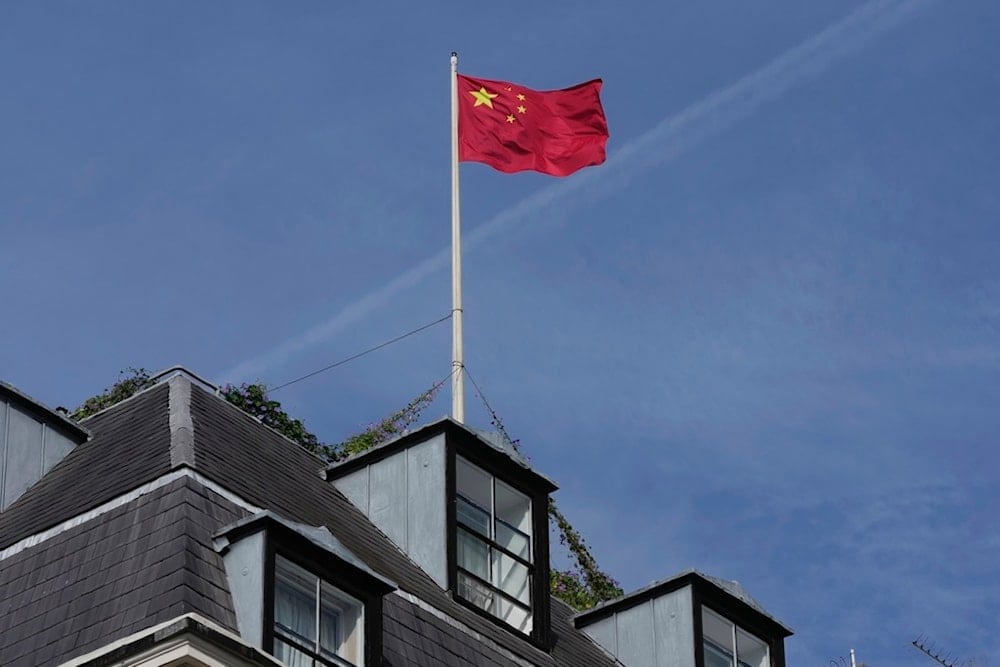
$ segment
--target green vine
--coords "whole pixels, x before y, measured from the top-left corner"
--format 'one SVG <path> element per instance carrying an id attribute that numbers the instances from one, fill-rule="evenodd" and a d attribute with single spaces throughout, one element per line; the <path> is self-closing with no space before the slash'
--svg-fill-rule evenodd
<path id="1" fill-rule="evenodd" d="M 330 460 L 334 452 L 333 448 L 321 443 L 313 433 L 306 429 L 302 421 L 291 417 L 281 407 L 280 402 L 270 399 L 265 385 L 261 383 L 243 384 L 238 386 L 226 385 L 220 389 L 223 398 L 256 419 L 261 423 L 277 431 L 306 449 Z"/>
<path id="2" fill-rule="evenodd" d="M 579 610 L 588 609 L 602 602 L 622 596 L 624 592 L 615 580 L 601 570 L 582 537 L 572 526 L 558 508 L 554 500 L 549 498 L 549 517 L 554 522 L 560 537 L 560 543 L 566 547 L 575 562 L 575 567 L 567 571 L 552 568 L 550 576 L 550 585 L 552 594 Z"/>
<path id="3" fill-rule="evenodd" d="M 87 399 L 68 416 L 75 421 L 79 421 L 129 398 L 135 394 L 155 384 L 150 375 L 149 371 L 144 368 L 136 368 L 130 367 L 119 372 L 119 380 L 99 394 Z"/>
<path id="4" fill-rule="evenodd" d="M 425 391 L 409 402 L 405 407 L 375 423 L 370 425 L 367 429 L 350 437 L 336 447 L 337 453 L 333 460 L 341 460 L 355 454 L 363 452 L 381 444 L 400 434 L 417 421 L 424 408 L 432 403 L 441 385 L 440 383 Z"/>
<path id="5" fill-rule="evenodd" d="M 583 610 L 591 608 L 602 602 L 622 596 L 624 592 L 615 580 L 601 570 L 582 536 L 576 531 L 558 508 L 554 500 L 550 496 L 548 508 L 549 517 L 559 535 L 559 541 L 567 550 L 574 564 L 569 570 L 561 570 L 554 567 L 550 568 L 550 593 L 578 610 Z M 491 416 L 491 423 L 510 444 L 513 449 L 523 456 L 519 441 L 510 437 L 505 428 L 502 420 L 479 393 Z"/>

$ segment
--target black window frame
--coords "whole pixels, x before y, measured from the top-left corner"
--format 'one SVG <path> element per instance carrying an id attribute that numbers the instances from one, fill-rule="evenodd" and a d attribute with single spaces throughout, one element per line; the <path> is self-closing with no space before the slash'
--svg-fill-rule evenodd
<path id="1" fill-rule="evenodd" d="M 364 626 L 365 606 L 362 601 L 348 594 L 311 569 L 305 567 L 277 551 L 274 558 L 275 566 L 273 571 L 276 583 L 279 558 L 290 566 L 298 568 L 317 580 L 315 597 L 310 596 L 315 607 L 316 619 L 320 618 L 323 600 L 323 583 L 335 591 L 334 599 L 338 602 L 337 607 L 347 604 L 360 609 L 361 625 L 361 641 L 360 652 L 363 663 L 367 664 L 364 652 L 364 646 L 367 639 Z M 270 626 L 272 637 L 272 656 L 275 643 L 279 640 L 284 644 L 327 667 L 362 667 L 362 663 L 356 663 L 340 656 L 328 657 L 303 643 L 307 638 L 300 635 L 290 628 L 282 631 L 280 622 L 274 621 Z M 337 623 L 338 646 L 343 639 L 345 616 L 341 613 Z M 312 642 L 321 644 L 321 638 L 317 637 Z M 274 603 L 270 609 L 274 614 Z"/>
<path id="2" fill-rule="evenodd" d="M 548 512 L 548 496 L 556 487 L 536 473 L 512 460 L 508 455 L 490 446 L 474 435 L 465 431 L 453 430 L 446 437 L 447 560 L 448 582 L 452 597 L 456 602 L 504 629 L 544 650 L 548 650 L 551 642 L 550 623 L 549 567 Z M 528 497 L 531 502 L 531 562 L 526 561 L 493 541 L 482 539 L 490 546 L 528 566 L 531 582 L 529 595 L 532 626 L 530 634 L 523 632 L 458 594 L 457 531 L 463 529 L 457 519 L 457 456 Z M 464 570 L 461 570 L 492 591 L 523 608 L 523 604 L 481 578 Z M 472 531 L 465 531 L 477 538 L 483 538 Z"/>
<path id="3" fill-rule="evenodd" d="M 393 588 L 370 573 L 359 568 L 354 564 L 327 551 L 301 535 L 277 522 L 270 522 L 264 533 L 264 551 L 262 627 L 262 649 L 270 655 L 274 656 L 275 626 L 274 616 L 276 563 L 278 555 L 307 570 L 343 593 L 361 602 L 363 630 L 363 667 L 374 667 L 382 664 L 382 618 L 383 612 L 382 597 Z M 300 647 L 294 646 L 322 664 L 338 667 L 342 665 Z"/>
<path id="4" fill-rule="evenodd" d="M 583 631 L 600 621 L 666 595 L 685 589 L 690 591 L 690 611 L 692 623 L 692 636 L 695 667 L 705 667 L 702 610 L 703 605 L 768 644 L 769 649 L 770 667 L 785 667 L 784 640 L 793 634 L 791 630 L 765 612 L 750 604 L 697 571 L 689 570 L 667 580 L 653 584 L 632 594 L 576 614 L 574 618 L 574 627 Z"/>
<path id="5" fill-rule="evenodd" d="M 456 587 L 452 590 L 459 591 L 459 574 L 472 580 L 481 587 L 485 587 L 492 595 L 501 597 L 508 603 L 527 612 L 532 621 L 532 630 L 534 626 L 534 603 L 535 599 L 534 582 L 537 575 L 534 560 L 534 535 L 527 534 L 497 516 L 493 508 L 489 509 L 482 507 L 472 500 L 457 493 L 457 474 L 455 495 L 456 513 L 455 529 L 457 538 L 459 532 L 485 545 L 490 555 L 492 549 L 509 558 L 526 569 L 529 585 L 527 604 L 509 594 L 491 582 L 484 579 L 477 574 L 463 567 L 458 562 L 456 541 Z M 462 501 L 490 517 L 492 537 L 488 537 L 468 527 L 458 517 L 457 506 Z M 497 522 L 503 523 L 508 529 L 526 538 L 529 553 L 533 560 L 527 560 L 502 545 L 495 540 Z M 494 489 L 497 482 L 506 483 L 500 478 L 484 470 L 490 476 Z M 534 504 L 529 497 L 531 516 L 534 524 Z M 462 601 L 471 602 L 468 598 L 458 593 Z M 492 560 L 488 555 L 489 567 L 493 566 Z M 529 637 L 529 633 L 522 633 Z"/>
<path id="6" fill-rule="evenodd" d="M 787 632 L 775 632 L 775 623 L 761 622 L 761 615 L 741 601 L 736 601 L 712 587 L 702 585 L 698 582 L 692 588 L 692 607 L 695 650 L 695 667 L 706 667 L 704 651 L 705 639 L 703 629 L 702 612 L 704 607 L 738 627 L 768 645 L 769 667 L 785 667 L 784 640 Z"/>

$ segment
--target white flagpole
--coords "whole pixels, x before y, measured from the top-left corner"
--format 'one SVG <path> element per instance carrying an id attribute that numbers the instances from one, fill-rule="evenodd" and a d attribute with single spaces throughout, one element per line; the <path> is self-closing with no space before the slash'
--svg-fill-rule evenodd
<path id="1" fill-rule="evenodd" d="M 452 275 L 453 287 L 452 292 L 453 306 L 452 311 L 453 331 L 452 392 L 453 398 L 452 415 L 455 421 L 464 423 L 464 376 L 462 315 L 463 317 L 461 286 L 461 255 L 459 193 L 458 109 L 457 64 L 457 53 L 451 53 L 451 181 L 452 203 Z"/>

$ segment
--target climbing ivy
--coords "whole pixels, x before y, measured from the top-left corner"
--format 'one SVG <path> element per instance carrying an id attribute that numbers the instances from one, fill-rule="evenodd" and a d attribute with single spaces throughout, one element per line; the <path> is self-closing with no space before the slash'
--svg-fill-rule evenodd
<path id="1" fill-rule="evenodd" d="M 371 425 L 365 430 L 350 437 L 336 447 L 336 455 L 333 460 L 339 460 L 367 450 L 385 442 L 400 434 L 417 420 L 424 409 L 433 402 L 440 387 L 439 383 L 425 391 L 412 400 L 403 408 L 395 412 L 376 423 Z"/>
<path id="2" fill-rule="evenodd" d="M 238 386 L 230 385 L 223 386 L 220 391 L 222 397 L 263 424 L 275 430 L 310 451 L 326 458 L 332 458 L 333 449 L 321 443 L 317 437 L 305 427 L 302 421 L 291 417 L 281 407 L 281 403 L 268 397 L 266 386 L 261 383 L 245 383 Z"/>
<path id="3" fill-rule="evenodd" d="M 119 372 L 119 379 L 111 387 L 107 388 L 101 393 L 89 398 L 68 415 L 72 420 L 79 421 L 110 407 L 155 384 L 148 370 L 144 368 L 136 368 L 130 367 Z"/>
<path id="4" fill-rule="evenodd" d="M 576 565 L 570 570 L 551 569 L 550 584 L 552 594 L 579 610 L 588 609 L 602 602 L 622 596 L 624 592 L 615 580 L 601 570 L 582 536 L 576 531 L 558 508 L 554 500 L 550 497 L 548 510 L 550 519 L 555 525 L 560 538 L 560 543 L 566 547 Z"/>
<path id="5" fill-rule="evenodd" d="M 549 497 L 548 515 L 558 534 L 560 543 L 567 549 L 569 557 L 574 564 L 567 570 L 550 567 L 550 593 L 578 610 L 583 610 L 591 608 L 602 602 L 622 596 L 624 592 L 615 580 L 601 570 L 582 536 L 576 531 L 558 508 L 554 500 Z M 513 449 L 523 456 L 520 446 L 520 441 L 509 436 L 500 417 L 487 403 L 486 405 L 491 417 L 491 423 L 507 441 Z"/>

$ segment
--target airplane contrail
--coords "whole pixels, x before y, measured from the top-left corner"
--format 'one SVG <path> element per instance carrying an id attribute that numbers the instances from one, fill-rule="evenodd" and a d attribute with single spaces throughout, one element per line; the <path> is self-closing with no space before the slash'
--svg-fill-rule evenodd
<path id="1" fill-rule="evenodd" d="M 764 66 L 665 119 L 612 154 L 602 168 L 587 170 L 538 191 L 474 229 L 463 238 L 463 249 L 468 251 L 510 226 L 529 217 L 544 219 L 548 208 L 567 199 L 570 193 L 584 192 L 576 201 L 601 199 L 625 188 L 635 176 L 670 161 L 751 114 L 761 106 L 780 97 L 792 87 L 817 77 L 834 64 L 860 50 L 882 34 L 896 27 L 935 0 L 872 0 L 850 14 L 777 57 Z M 268 351 L 244 361 L 220 374 L 221 380 L 235 382 L 251 379 L 281 364 L 294 355 L 328 339 L 387 303 L 398 294 L 421 283 L 426 277 L 449 266 L 451 251 L 446 247 L 345 307 L 336 314 Z"/>

